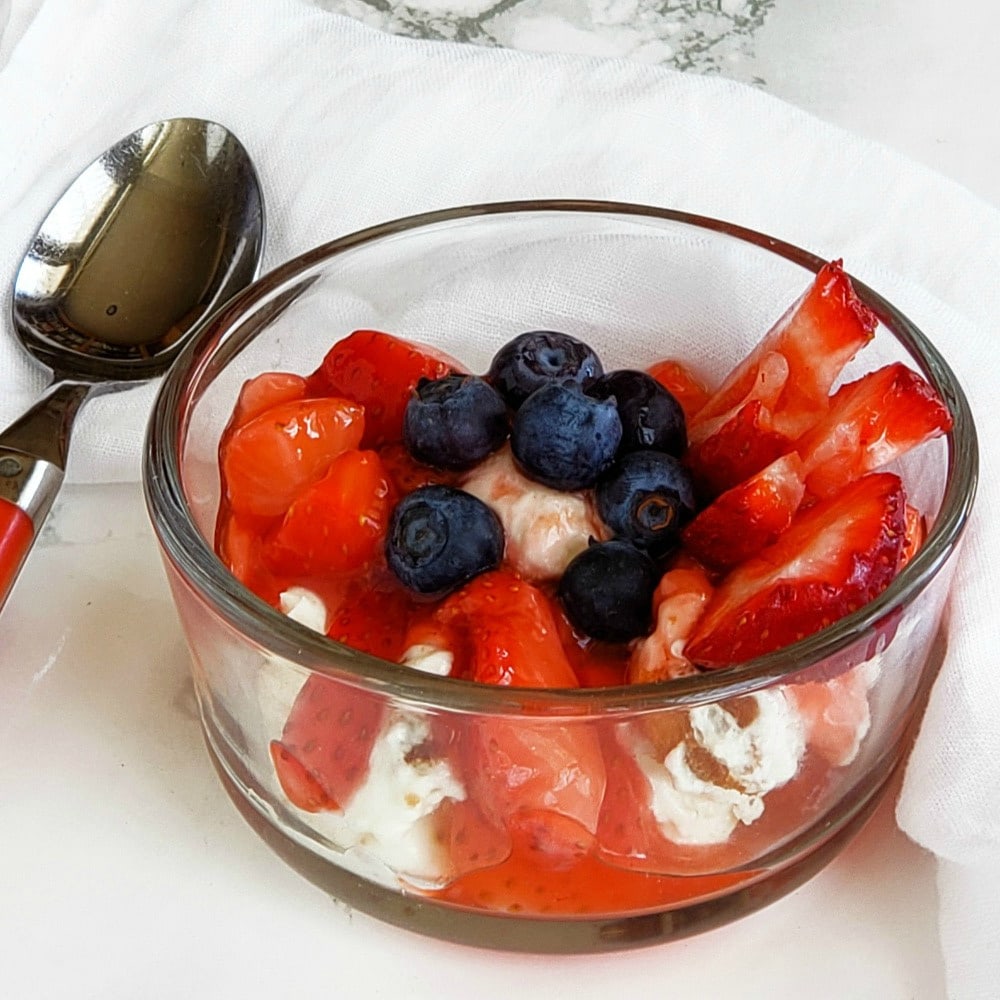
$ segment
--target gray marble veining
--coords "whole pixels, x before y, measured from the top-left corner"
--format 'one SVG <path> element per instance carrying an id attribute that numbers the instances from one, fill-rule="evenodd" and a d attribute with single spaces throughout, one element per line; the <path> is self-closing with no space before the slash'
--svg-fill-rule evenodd
<path id="1" fill-rule="evenodd" d="M 352 16 L 371 26 L 410 37 L 465 42 L 527 50 L 630 58 L 683 70 L 722 75 L 748 82 L 762 83 L 753 68 L 754 37 L 770 14 L 777 0 L 315 0 L 324 9 Z"/>

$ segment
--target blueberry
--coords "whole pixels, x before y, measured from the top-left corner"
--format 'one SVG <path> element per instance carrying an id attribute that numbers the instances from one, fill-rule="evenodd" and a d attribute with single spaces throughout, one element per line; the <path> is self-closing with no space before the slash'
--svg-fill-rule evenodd
<path id="1" fill-rule="evenodd" d="M 612 540 L 604 543 L 593 543 L 568 565 L 558 585 L 558 596 L 572 625 L 579 631 L 598 639 L 614 642 L 623 642 L 648 633 L 652 619 L 652 599 L 660 574 L 654 562 L 649 556 L 626 541 Z"/>
<path id="2" fill-rule="evenodd" d="M 497 391 L 482 379 L 475 376 L 452 374 L 433 380 L 421 378 L 404 412 L 403 440 L 411 455 L 425 464 L 445 469 L 462 470 L 470 468 L 499 447 L 507 438 L 509 431 L 506 405 Z"/>
<path id="3" fill-rule="evenodd" d="M 686 424 L 683 410 L 673 395 L 652 377 L 644 372 L 626 369 L 606 373 L 587 388 L 586 393 L 600 399 L 615 397 L 623 427 L 623 435 L 618 454 L 647 449 L 662 451 L 680 458 L 686 447 Z"/>
<path id="4" fill-rule="evenodd" d="M 551 383 L 537 390 L 525 401 L 515 415 L 511 432 L 511 446 L 514 457 L 526 475 L 539 482 L 559 490 L 576 490 L 591 487 L 612 463 L 621 439 L 621 423 L 614 401 L 598 400 L 584 394 L 576 387 Z"/>
<path id="5" fill-rule="evenodd" d="M 415 490 L 402 499 L 393 511 L 386 542 L 386 555 L 389 567 L 405 586 L 421 594 L 439 596 L 455 589 L 482 572 L 496 568 L 502 559 L 504 544 L 503 529 L 496 515 L 479 499 L 461 490 L 441 485 L 429 485 Z"/>
<path id="6" fill-rule="evenodd" d="M 656 451 L 634 451 L 623 456 L 597 486 L 595 493 L 598 513 L 616 535 L 657 556 L 664 554 L 675 545 L 680 529 L 697 511 L 691 476 L 675 457 Z"/>
<path id="7" fill-rule="evenodd" d="M 532 331 L 518 335 L 497 352 L 485 377 L 498 391 L 512 408 L 516 409 L 535 391 L 545 385 L 553 382 L 585 388 L 603 373 L 603 367 L 595 352 L 585 343 L 567 334 L 551 331 Z"/>

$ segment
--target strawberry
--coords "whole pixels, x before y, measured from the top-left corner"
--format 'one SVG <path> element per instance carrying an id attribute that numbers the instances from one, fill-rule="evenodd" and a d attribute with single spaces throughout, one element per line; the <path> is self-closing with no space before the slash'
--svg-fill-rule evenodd
<path id="1" fill-rule="evenodd" d="M 257 415 L 224 438 L 220 446 L 220 457 L 224 494 L 232 510 L 239 514 L 270 518 L 281 517 L 304 489 L 324 476 L 335 457 L 345 451 L 357 447 L 364 430 L 363 411 L 357 404 L 342 399 L 322 398 L 284 402 Z"/>
<path id="2" fill-rule="evenodd" d="M 456 659 L 452 675 L 483 683 L 505 686 L 551 688 L 578 687 L 578 681 L 560 642 L 556 616 L 549 599 L 541 590 L 506 569 L 483 573 L 440 603 L 428 618 L 417 624 L 408 637 L 407 645 L 423 643 L 451 650 Z"/>
<path id="3" fill-rule="evenodd" d="M 802 464 L 797 454 L 791 453 L 773 462 L 759 472 L 723 493 L 697 515 L 682 531 L 682 542 L 691 555 L 713 569 L 723 570 L 738 564 L 774 542 L 789 525 L 802 500 L 805 490 L 802 475 Z"/>
<path id="4" fill-rule="evenodd" d="M 367 776 L 370 753 L 376 737 L 381 730 L 385 709 L 384 703 L 369 693 L 323 676 L 312 675 L 299 693 L 283 731 L 281 740 L 271 742 L 271 758 L 284 792 L 295 805 L 308 811 L 343 808 Z"/>
<path id="5" fill-rule="evenodd" d="M 384 468 L 398 496 L 403 496 L 423 486 L 435 484 L 454 485 L 458 478 L 456 474 L 445 470 L 439 470 L 423 464 L 412 457 L 402 443 L 392 443 L 381 447 L 378 453 Z"/>
<path id="6" fill-rule="evenodd" d="M 463 766 L 470 797 L 484 808 L 497 824 L 507 828 L 514 837 L 529 842 L 540 866 L 561 867 L 584 855 L 590 850 L 606 785 L 604 762 L 595 728 L 583 720 L 553 720 L 497 716 L 473 721 L 467 748 L 471 754 Z"/>
<path id="7" fill-rule="evenodd" d="M 285 582 L 265 561 L 261 535 L 268 530 L 268 522 L 261 523 L 258 519 L 237 516 L 223 503 L 216 525 L 215 548 L 219 558 L 231 573 L 247 588 L 272 605 L 276 605 Z"/>
<path id="8" fill-rule="evenodd" d="M 377 448 L 386 443 L 400 441 L 402 437 L 403 416 L 408 399 L 420 378 L 435 379 L 462 368 L 458 362 L 429 347 L 413 344 L 392 335 L 374 330 L 358 330 L 333 345 L 308 381 L 311 391 L 323 395 L 342 396 L 364 406 L 366 424 L 361 446 L 367 448 Z"/>
<path id="9" fill-rule="evenodd" d="M 688 429 L 692 446 L 691 463 L 697 478 L 711 485 L 713 492 L 721 492 L 762 468 L 790 448 L 764 449 L 765 462 L 755 467 L 732 458 L 743 449 L 758 450 L 751 437 L 762 432 L 792 444 L 826 413 L 830 389 L 846 363 L 873 337 L 878 318 L 857 296 L 839 260 L 825 265 L 804 295 L 790 307 L 753 350 L 733 371 L 698 413 Z M 728 438 L 725 449 L 708 447 L 712 437 L 728 426 Z M 732 423 L 749 402 L 759 402 L 753 418 Z M 736 478 L 715 467 L 726 457 L 737 466 Z"/>
<path id="10" fill-rule="evenodd" d="M 862 740 L 869 730 L 871 721 L 867 692 L 873 682 L 866 664 L 843 672 L 829 679 L 787 686 L 786 691 L 803 722 L 809 747 L 835 767 L 851 763 L 857 755 Z"/>
<path id="11" fill-rule="evenodd" d="M 704 570 L 693 564 L 670 569 L 662 578 L 654 594 L 653 603 L 655 626 L 652 634 L 634 645 L 628 665 L 626 679 L 631 684 L 659 682 L 696 673 L 696 669 L 684 653 L 684 647 L 713 592 L 713 588 Z"/>
<path id="12" fill-rule="evenodd" d="M 606 780 L 603 761 L 594 730 L 578 721 L 554 722 L 499 715 L 472 719 L 465 739 L 455 749 L 472 798 L 486 810 L 492 822 L 529 843 L 539 866 L 566 865 L 589 849 Z M 451 675 L 500 686 L 575 688 L 579 683 L 560 642 L 557 617 L 544 593 L 505 569 L 483 574 L 452 595 L 408 633 L 407 646 L 422 643 L 452 651 L 456 660 Z"/>
<path id="13" fill-rule="evenodd" d="M 664 359 L 647 368 L 647 373 L 671 393 L 680 405 L 684 413 L 686 420 L 689 424 L 710 398 L 710 393 L 701 381 L 681 362 L 674 359 Z"/>
<path id="14" fill-rule="evenodd" d="M 370 564 L 384 540 L 391 511 L 391 489 L 379 456 L 375 452 L 350 449 L 335 457 L 323 478 L 309 486 L 294 500 L 267 546 L 266 556 L 270 565 L 287 573 L 307 575 L 352 572 Z"/>
<path id="15" fill-rule="evenodd" d="M 244 425 L 267 410 L 281 404 L 305 398 L 307 386 L 305 378 L 295 374 L 283 372 L 265 372 L 245 382 L 242 387 L 229 424 L 230 428 L 234 430 Z"/>
<path id="16" fill-rule="evenodd" d="M 889 473 L 872 473 L 849 484 L 835 496 L 797 514 L 789 527 L 774 544 L 735 568 L 721 583 L 685 649 L 692 662 L 710 668 L 727 666 L 778 649 L 815 632 L 863 606 L 888 586 L 898 570 L 905 534 L 905 496 L 899 477 Z"/>
<path id="17" fill-rule="evenodd" d="M 684 462 L 691 470 L 697 489 L 702 496 L 712 498 L 746 480 L 792 450 L 793 442 L 784 434 L 774 429 L 773 415 L 765 399 L 755 397 L 748 400 L 721 424 L 704 441 L 691 445 Z"/>
<path id="18" fill-rule="evenodd" d="M 397 663 L 407 648 L 407 624 L 416 607 L 413 598 L 400 586 L 390 582 L 383 586 L 381 582 L 360 579 L 350 588 L 337 609 L 333 612 L 327 631 L 328 637 L 360 651 Z"/>
<path id="19" fill-rule="evenodd" d="M 581 687 L 613 687 L 625 684 L 625 672 L 629 655 L 629 647 L 623 643 L 615 643 L 597 640 L 576 631 L 571 624 L 561 606 L 554 608 L 561 644 Z"/>
<path id="20" fill-rule="evenodd" d="M 855 381 L 844 385 L 833 395 L 827 414 L 797 442 L 796 448 L 802 459 L 806 485 L 810 494 L 817 497 L 829 496 L 848 481 L 893 461 L 912 448 L 951 429 L 952 423 L 950 413 L 930 385 L 919 375 L 899 362 L 868 373 Z"/>
<path id="21" fill-rule="evenodd" d="M 900 569 L 910 561 L 922 544 L 927 534 L 927 524 L 926 519 L 920 511 L 907 503 L 905 514 L 905 534 L 900 563 Z"/>

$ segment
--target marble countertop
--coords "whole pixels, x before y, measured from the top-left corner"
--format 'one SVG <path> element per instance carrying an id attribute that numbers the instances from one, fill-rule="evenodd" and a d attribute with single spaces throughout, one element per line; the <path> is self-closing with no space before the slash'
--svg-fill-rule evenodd
<path id="1" fill-rule="evenodd" d="M 280 863 L 241 820 L 221 790 L 202 746 L 185 650 L 137 485 L 67 486 L 0 620 L 0 940 L 4 941 L 0 993 L 15 999 L 321 996 L 416 998 L 606 997 L 623 990 L 663 990 L 676 997 L 938 1000 L 946 995 L 937 929 L 934 860 L 895 829 L 890 798 L 847 851 L 807 885 L 747 920 L 689 940 L 623 955 L 565 959 L 500 956 L 430 941 L 379 924 L 327 898 Z M 490 45 L 639 59 L 684 71 L 728 75 L 908 154 L 1000 207 L 999 134 L 975 115 L 983 96 L 998 93 L 1000 67 L 986 47 L 1000 35 L 1000 8 L 984 0 L 965 0 L 960 18 L 930 0 L 842 0 L 821 4 L 773 0 L 318 0 L 321 6 L 403 34 Z"/>

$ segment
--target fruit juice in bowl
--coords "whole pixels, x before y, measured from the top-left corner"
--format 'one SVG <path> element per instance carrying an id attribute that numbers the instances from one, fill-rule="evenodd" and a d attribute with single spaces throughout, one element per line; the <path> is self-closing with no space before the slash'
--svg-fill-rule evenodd
<path id="1" fill-rule="evenodd" d="M 624 947 L 688 934 L 746 913 L 800 884 L 839 850 L 879 801 L 929 681 L 955 552 L 975 490 L 975 435 L 964 398 L 942 358 L 904 316 L 833 263 L 729 224 L 659 209 L 601 203 L 478 205 L 390 223 L 322 246 L 269 274 L 217 315 L 164 383 L 149 431 L 147 499 L 190 648 L 207 746 L 235 803 L 282 856 L 346 901 L 407 927 L 491 947 L 580 951 Z"/>

